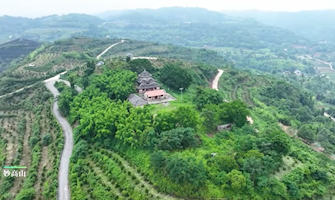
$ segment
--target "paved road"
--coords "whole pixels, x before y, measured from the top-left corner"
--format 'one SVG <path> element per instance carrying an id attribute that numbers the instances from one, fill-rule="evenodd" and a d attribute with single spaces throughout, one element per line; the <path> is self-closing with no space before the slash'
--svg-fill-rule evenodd
<path id="1" fill-rule="evenodd" d="M 109 50 L 115 46 L 124 42 L 124 40 L 120 40 L 122 41 L 114 44 L 113 44 L 107 48 L 100 54 L 95 58 L 98 59 L 103 55 Z"/>
<path id="2" fill-rule="evenodd" d="M 73 136 L 72 129 L 66 118 L 62 117 L 59 110 L 58 105 L 56 100 L 53 104 L 53 113 L 63 130 L 65 141 L 64 148 L 61 157 L 59 170 L 58 185 L 58 198 L 56 199 L 63 200 L 70 200 L 70 193 L 68 180 L 69 170 L 70 157 L 71 157 L 73 146 Z M 55 98 L 59 95 L 59 91 L 54 87 L 54 83 L 58 80 L 51 80 L 45 83 L 45 84 L 48 89 L 52 92 Z"/>

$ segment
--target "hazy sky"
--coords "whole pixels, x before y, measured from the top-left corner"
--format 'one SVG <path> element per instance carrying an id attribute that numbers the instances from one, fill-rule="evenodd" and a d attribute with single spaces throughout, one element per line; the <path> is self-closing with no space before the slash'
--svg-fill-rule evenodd
<path id="1" fill-rule="evenodd" d="M 285 11 L 315 10 L 328 9 L 335 9 L 335 0 L 0 0 L 0 15 L 25 16 L 30 17 L 34 17 L 55 14 L 78 13 L 84 13 L 91 14 L 110 10 L 133 9 L 140 8 L 153 8 L 177 6 L 202 7 L 212 10 L 234 10 L 257 9 L 262 10 Z"/>

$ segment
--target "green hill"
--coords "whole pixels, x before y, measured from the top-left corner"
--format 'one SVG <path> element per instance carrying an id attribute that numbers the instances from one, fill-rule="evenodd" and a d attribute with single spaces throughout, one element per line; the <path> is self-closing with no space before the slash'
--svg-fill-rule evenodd
<path id="1" fill-rule="evenodd" d="M 34 41 L 26 40 L 21 40 L 17 39 L 19 40 L 14 40 L 6 43 L 0 44 L 0 73 L 7 68 L 10 64 L 10 62 L 20 57 L 24 57 L 28 54 L 33 51 L 39 46 L 40 46 L 40 43 Z"/>
<path id="2" fill-rule="evenodd" d="M 195 199 L 226 198 L 253 199 L 306 199 L 329 198 L 334 196 L 335 163 L 330 157 L 335 151 L 334 137 L 335 123 L 324 115 L 319 103 L 326 103 L 317 93 L 328 94 L 324 97 L 330 99 L 335 86 L 329 81 L 311 73 L 308 77 L 291 75 L 277 77 L 240 70 L 213 50 L 188 48 L 143 41 L 125 40 L 112 48 L 98 59 L 95 58 L 108 47 L 121 41 L 117 39 L 95 39 L 83 37 L 76 37 L 43 45 L 15 63 L 0 76 L 0 90 L 3 94 L 37 82 L 65 70 L 70 71 L 63 78 L 83 88 L 83 92 L 79 93 L 62 83 L 55 84 L 61 93 L 57 101 L 59 109 L 72 125 L 75 144 L 70 162 L 70 172 L 69 177 L 71 196 L 73 200 L 92 199 Z M 1 189 L 0 196 L 6 199 L 55 199 L 57 192 L 57 177 L 60 153 L 63 147 L 62 132 L 51 112 L 52 97 L 43 84 L 37 84 L 32 87 L 0 99 L 0 161 L 5 165 L 23 165 L 29 168 L 29 177 L 21 183 L 19 179 L 0 178 Z M 136 92 L 135 84 L 138 74 L 145 69 L 150 72 L 154 78 L 175 100 L 165 104 L 153 104 L 135 108 L 127 99 L 128 95 Z M 219 80 L 219 91 L 208 88 L 220 68 L 224 71 Z M 232 129 L 218 131 L 217 126 L 232 123 Z M 316 141 L 326 149 L 318 153 L 313 146 Z M 236 59 L 243 51 L 236 51 L 229 56 Z M 258 55 L 253 57 L 262 64 L 269 58 L 257 59 Z M 296 62 L 282 55 L 281 59 L 291 63 Z M 135 58 L 144 56 L 158 58 L 151 60 Z M 95 64 L 100 60 L 105 62 L 101 67 Z M 253 122 L 247 121 L 249 115 Z M 127 59 L 130 52 L 133 56 Z M 181 95 L 180 87 L 184 88 Z"/>

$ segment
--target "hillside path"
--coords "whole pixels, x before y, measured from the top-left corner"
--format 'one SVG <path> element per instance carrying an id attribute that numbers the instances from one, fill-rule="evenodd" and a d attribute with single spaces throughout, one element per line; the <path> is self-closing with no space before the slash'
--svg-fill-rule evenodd
<path id="1" fill-rule="evenodd" d="M 212 89 L 214 89 L 218 91 L 219 91 L 218 88 L 218 84 L 219 80 L 222 75 L 224 71 L 220 69 L 218 69 L 218 73 L 214 79 L 212 83 Z"/>
<path id="2" fill-rule="evenodd" d="M 113 44 L 107 48 L 100 54 L 95 58 L 98 59 L 102 56 L 112 48 L 115 46 L 124 42 L 124 40 L 121 40 L 121 42 L 116 42 L 118 43 Z"/>
<path id="3" fill-rule="evenodd" d="M 212 83 L 212 89 L 214 89 L 218 91 L 219 91 L 218 88 L 218 84 L 219 80 L 222 75 L 224 71 L 220 69 L 218 69 L 218 73 L 214 79 Z M 253 119 L 249 116 L 247 116 L 247 121 L 251 124 L 255 123 L 254 122 Z M 230 102 L 229 101 L 225 99 L 224 101 L 226 102 Z"/>

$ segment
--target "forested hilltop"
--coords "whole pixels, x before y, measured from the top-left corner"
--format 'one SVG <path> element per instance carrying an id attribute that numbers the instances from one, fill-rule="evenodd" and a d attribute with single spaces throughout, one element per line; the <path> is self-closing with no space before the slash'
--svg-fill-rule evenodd
<path id="1" fill-rule="evenodd" d="M 261 24 L 256 21 L 233 17 L 199 8 L 174 8 L 151 10 L 144 9 L 104 14 L 103 19 L 86 15 L 51 16 L 37 19 L 13 18 L 6 16 L 0 19 L 7 19 L 4 39 L 25 37 L 39 41 L 57 41 L 45 43 L 33 42 L 29 40 L 15 40 L 0 46 L 0 51 L 6 56 L 4 70 L 0 75 L 0 160 L 5 165 L 20 165 L 29 167 L 28 177 L 23 179 L 0 177 L 0 199 L 30 200 L 35 199 L 55 199 L 60 188 L 57 178 L 60 174 L 61 153 L 68 138 L 63 136 L 63 132 L 53 113 L 60 111 L 72 127 L 74 143 L 69 169 L 69 191 L 73 200 L 114 199 L 186 199 L 326 199 L 335 198 L 335 119 L 329 116 L 335 116 L 335 73 L 331 63 L 335 58 L 334 49 L 331 45 L 311 42 L 286 30 Z M 139 93 L 137 86 L 139 75 L 144 71 L 153 75 L 144 81 L 154 81 L 171 97 L 171 101 L 158 104 L 145 104 L 135 107 L 146 96 Z M 22 22 L 24 29 L 12 36 L 10 20 Z M 53 84 L 61 94 L 55 99 L 48 89 Z M 54 100 L 59 109 L 50 109 Z M 185 45 L 190 47 L 175 46 L 170 44 Z"/>
<path id="2" fill-rule="evenodd" d="M 130 49 L 152 52 L 152 45 L 143 46 L 144 43 L 126 42 L 117 46 L 104 56 L 106 64 L 96 67 L 90 62 L 63 77 L 72 83 L 80 86 L 84 89 L 81 94 L 61 83 L 56 86 L 61 92 L 59 99 L 59 106 L 62 112 L 74 126 L 75 145 L 71 162 L 70 178 L 72 199 L 198 199 L 221 198 L 258 199 L 281 199 L 324 198 L 332 196 L 334 191 L 334 161 L 330 158 L 334 152 L 333 135 L 335 123 L 323 115 L 324 110 L 318 107 L 318 102 L 313 98 L 314 90 L 308 91 L 294 81 L 293 77 L 288 77 L 286 81 L 263 75 L 255 75 L 249 72 L 234 69 L 230 64 L 223 61 L 219 68 L 225 70 L 219 82 L 219 92 L 207 87 L 217 73 L 217 67 L 212 67 L 208 64 L 182 61 L 178 58 L 173 59 L 161 58 L 154 60 L 139 59 L 131 60 L 125 58 Z M 166 105 L 147 105 L 142 108 L 136 107 L 126 100 L 128 95 L 135 92 L 135 78 L 145 69 L 150 72 L 163 88 L 177 99 Z M 320 142 L 328 145 L 323 153 L 313 149 L 313 142 Z M 234 124 L 231 130 L 216 131 L 217 126 L 229 123 Z M 181 84 L 184 88 L 182 100 L 178 89 Z M 111 54 L 118 55 L 121 49 L 125 50 L 117 58 Z M 171 81 L 165 77 L 175 77 L 177 81 Z M 254 121 L 248 123 L 247 116 L 251 116 Z"/>

